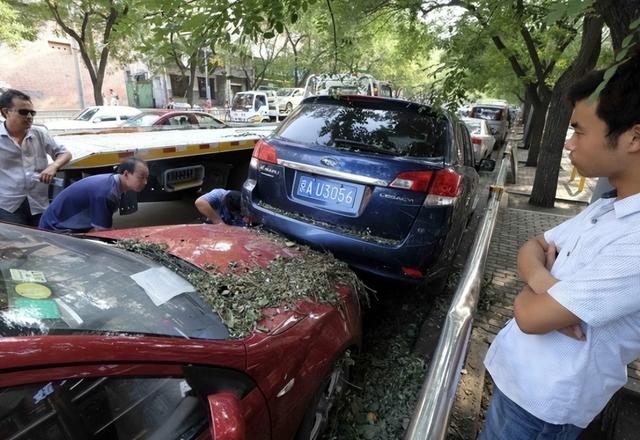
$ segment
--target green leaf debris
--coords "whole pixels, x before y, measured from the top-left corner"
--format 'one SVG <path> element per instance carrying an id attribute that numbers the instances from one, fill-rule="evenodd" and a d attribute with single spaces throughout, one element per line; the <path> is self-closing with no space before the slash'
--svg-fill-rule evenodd
<path id="1" fill-rule="evenodd" d="M 363 284 L 346 264 L 336 259 L 330 254 L 318 252 L 268 234 L 270 238 L 288 247 L 295 246 L 297 257 L 278 256 L 265 267 L 254 266 L 248 267 L 240 262 L 230 262 L 228 270 L 222 271 L 213 265 L 206 267 L 204 271 L 168 253 L 166 246 L 143 241 L 125 239 L 118 242 L 118 247 L 143 255 L 181 275 L 193 285 L 209 306 L 220 316 L 233 338 L 243 338 L 258 328 L 258 323 L 265 317 L 262 308 L 278 308 L 282 310 L 295 310 L 300 299 L 341 307 L 341 299 L 336 290 L 341 286 L 349 287 L 357 299 L 367 298 L 367 293 Z"/>

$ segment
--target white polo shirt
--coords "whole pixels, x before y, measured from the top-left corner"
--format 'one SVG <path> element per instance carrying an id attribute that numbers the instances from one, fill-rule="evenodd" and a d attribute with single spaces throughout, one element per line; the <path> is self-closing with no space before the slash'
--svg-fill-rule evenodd
<path id="1" fill-rule="evenodd" d="M 53 160 L 61 154 L 67 152 L 65 147 L 56 143 L 46 131 L 38 127 L 30 127 L 20 147 L 9 135 L 4 123 L 0 121 L 0 156 L 1 160 L 0 175 L 0 208 L 14 213 L 27 197 L 29 202 L 31 213 L 35 215 L 43 212 L 49 204 L 48 195 L 48 185 L 35 181 L 29 177 L 42 171 L 48 166 L 49 162 L 48 156 Z"/>
<path id="2" fill-rule="evenodd" d="M 579 341 L 555 331 L 541 335 L 529 335 L 521 332 L 514 319 L 510 320 L 497 336 L 486 355 L 485 364 L 495 383 L 506 396 L 533 415 L 549 423 L 558 424 L 572 424 L 584 428 L 604 407 L 613 394 L 627 382 L 627 364 L 640 356 L 640 193 L 618 201 L 612 198 L 598 200 L 575 217 L 546 232 L 545 240 L 556 244 L 559 254 L 551 272 L 559 281 L 549 289 L 549 294 L 580 319 L 586 341 Z"/>

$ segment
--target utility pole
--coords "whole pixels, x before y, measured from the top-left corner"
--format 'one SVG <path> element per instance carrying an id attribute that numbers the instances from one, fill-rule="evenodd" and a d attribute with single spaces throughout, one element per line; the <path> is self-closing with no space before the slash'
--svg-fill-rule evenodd
<path id="1" fill-rule="evenodd" d="M 211 93 L 209 81 L 208 68 L 208 57 L 210 50 L 206 46 L 203 50 L 204 54 L 205 70 L 205 78 L 206 86 L 205 84 L 206 91 L 206 95 L 207 111 L 211 111 Z"/>
<path id="2" fill-rule="evenodd" d="M 75 40 L 71 40 L 71 52 L 73 53 L 75 69 L 76 73 L 76 83 L 78 94 L 79 101 L 80 105 L 80 109 L 85 109 L 85 100 L 83 87 L 83 83 L 82 79 L 81 74 L 80 64 L 78 56 L 79 49 L 78 44 Z"/>

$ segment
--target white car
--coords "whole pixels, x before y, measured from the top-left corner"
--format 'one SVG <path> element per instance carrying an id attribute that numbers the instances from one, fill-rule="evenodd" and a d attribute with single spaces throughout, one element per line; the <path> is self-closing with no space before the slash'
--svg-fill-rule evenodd
<path id="1" fill-rule="evenodd" d="M 122 125 L 127 120 L 141 113 L 140 109 L 126 106 L 94 106 L 83 109 L 77 116 L 72 119 L 51 121 L 44 124 L 48 130 L 78 130 L 99 128 L 118 127 Z"/>
<path id="2" fill-rule="evenodd" d="M 293 109 L 299 105 L 302 100 L 304 96 L 304 88 L 282 88 L 277 91 L 277 101 L 280 114 L 289 114 Z"/>
<path id="3" fill-rule="evenodd" d="M 461 118 L 467 127 L 470 134 L 474 153 L 474 158 L 476 165 L 480 163 L 481 160 L 490 156 L 496 141 L 496 138 L 491 133 L 491 131 L 487 124 L 486 120 L 474 118 Z"/>

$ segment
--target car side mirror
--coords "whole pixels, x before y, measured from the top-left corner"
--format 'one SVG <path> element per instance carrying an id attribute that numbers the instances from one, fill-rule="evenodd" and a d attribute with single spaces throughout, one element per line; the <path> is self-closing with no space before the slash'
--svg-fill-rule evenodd
<path id="1" fill-rule="evenodd" d="M 244 418 L 241 410 L 239 398 L 230 392 L 223 392 L 214 394 L 207 396 L 211 422 L 210 429 L 210 434 L 212 439 L 221 440 L 245 440 L 246 436 L 246 427 Z"/>
<path id="2" fill-rule="evenodd" d="M 481 160 L 479 164 L 478 169 L 484 171 L 492 171 L 494 170 L 496 165 L 496 161 L 493 159 L 486 159 L 486 158 Z"/>
<path id="3" fill-rule="evenodd" d="M 92 121 L 93 123 L 97 123 L 102 122 L 102 118 L 98 117 L 96 119 L 95 117 Z"/>

